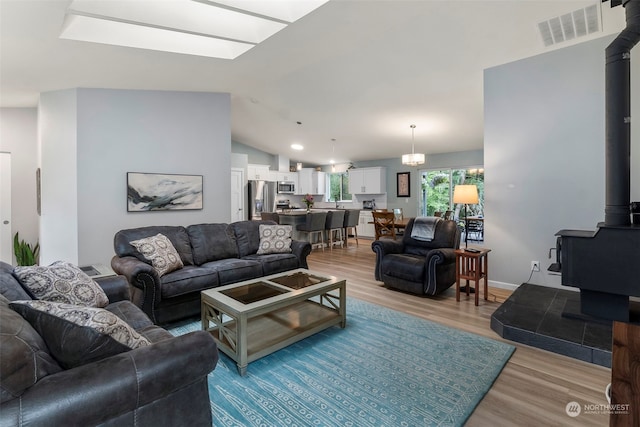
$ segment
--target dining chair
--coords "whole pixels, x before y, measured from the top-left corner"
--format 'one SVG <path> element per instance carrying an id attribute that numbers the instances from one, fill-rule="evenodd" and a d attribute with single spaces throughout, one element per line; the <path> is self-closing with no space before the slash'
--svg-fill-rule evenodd
<path id="1" fill-rule="evenodd" d="M 373 215 L 373 219 L 375 231 L 375 240 L 378 240 L 383 237 L 390 237 L 395 240 L 396 236 L 395 225 L 395 216 L 393 212 L 377 212 L 375 211 L 371 214 Z"/>
<path id="2" fill-rule="evenodd" d="M 403 208 L 394 208 L 393 210 L 394 216 L 394 220 L 396 223 L 403 220 Z M 396 235 L 403 235 L 404 233 L 404 228 L 402 227 L 397 227 L 396 230 Z"/>
<path id="3" fill-rule="evenodd" d="M 474 220 L 470 218 L 467 222 L 466 227 L 467 236 L 468 240 L 481 241 L 483 240 L 483 221 Z M 474 236 L 474 238 L 471 237 L 472 233 Z"/>
<path id="4" fill-rule="evenodd" d="M 435 211 L 434 214 L 435 217 L 441 217 L 443 216 L 443 212 L 441 211 Z"/>
<path id="5" fill-rule="evenodd" d="M 453 220 L 453 211 L 451 210 L 447 210 L 444 215 L 444 219 L 447 220 Z"/>

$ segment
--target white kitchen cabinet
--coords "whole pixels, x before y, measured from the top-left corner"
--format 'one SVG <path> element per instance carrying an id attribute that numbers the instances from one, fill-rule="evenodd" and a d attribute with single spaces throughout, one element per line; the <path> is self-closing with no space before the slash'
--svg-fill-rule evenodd
<path id="1" fill-rule="evenodd" d="M 326 172 L 316 171 L 310 168 L 302 168 L 298 173 L 298 181 L 295 194 L 300 195 L 310 194 L 315 195 L 323 195 L 325 191 Z"/>
<path id="2" fill-rule="evenodd" d="M 247 167 L 248 175 L 247 180 L 270 180 L 272 177 L 269 169 L 269 165 L 248 164 Z"/>
<path id="3" fill-rule="evenodd" d="M 281 182 L 290 182 L 297 183 L 298 179 L 297 173 L 295 172 L 277 172 L 277 180 Z"/>
<path id="4" fill-rule="evenodd" d="M 368 168 L 349 169 L 349 192 L 352 194 L 381 194 L 386 193 L 386 168 L 382 167 L 372 167 Z"/>
<path id="5" fill-rule="evenodd" d="M 372 211 L 368 211 L 362 210 L 360 212 L 359 221 L 357 227 L 357 232 L 359 237 L 368 237 L 375 238 L 375 228 L 373 224 L 372 225 L 373 219 Z"/>

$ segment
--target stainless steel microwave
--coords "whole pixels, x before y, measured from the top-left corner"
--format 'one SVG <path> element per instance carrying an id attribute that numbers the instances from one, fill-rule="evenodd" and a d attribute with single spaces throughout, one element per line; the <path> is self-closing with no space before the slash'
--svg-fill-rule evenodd
<path id="1" fill-rule="evenodd" d="M 295 190 L 295 183 L 293 182 L 283 181 L 279 181 L 277 187 L 277 192 L 281 194 L 294 194 Z"/>

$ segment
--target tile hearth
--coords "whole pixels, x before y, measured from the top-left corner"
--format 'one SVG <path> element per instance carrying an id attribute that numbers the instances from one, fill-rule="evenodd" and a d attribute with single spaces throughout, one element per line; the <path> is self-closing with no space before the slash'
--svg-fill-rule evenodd
<path id="1" fill-rule="evenodd" d="M 612 329 L 612 321 L 590 320 L 567 314 L 579 312 L 580 293 L 571 291 L 524 283 L 493 313 L 491 320 L 491 328 L 503 338 L 607 367 L 611 367 Z"/>

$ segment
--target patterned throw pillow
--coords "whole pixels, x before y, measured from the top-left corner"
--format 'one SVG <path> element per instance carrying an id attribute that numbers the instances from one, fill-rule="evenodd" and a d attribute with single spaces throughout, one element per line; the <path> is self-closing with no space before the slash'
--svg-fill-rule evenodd
<path id="1" fill-rule="evenodd" d="M 260 238 L 259 248 L 257 252 L 257 255 L 277 253 L 291 253 L 291 243 L 292 225 L 270 225 L 262 224 L 259 226 Z"/>
<path id="2" fill-rule="evenodd" d="M 98 360 L 133 349 L 150 345 L 149 341 L 134 330 L 125 322 L 114 314 L 104 309 L 37 300 L 15 301 L 9 304 L 12 309 L 24 317 L 40 335 L 44 340 L 51 354 L 61 366 L 68 369 Z"/>
<path id="3" fill-rule="evenodd" d="M 48 266 L 15 267 L 13 273 L 27 290 L 37 299 L 91 307 L 106 307 L 109 303 L 108 298 L 100 286 L 77 266 L 64 261 L 57 261 Z"/>
<path id="4" fill-rule="evenodd" d="M 158 233 L 157 235 L 129 242 L 148 260 L 149 260 L 160 276 L 179 269 L 183 267 L 183 263 L 178 253 L 172 243 L 165 235 Z"/>

